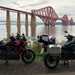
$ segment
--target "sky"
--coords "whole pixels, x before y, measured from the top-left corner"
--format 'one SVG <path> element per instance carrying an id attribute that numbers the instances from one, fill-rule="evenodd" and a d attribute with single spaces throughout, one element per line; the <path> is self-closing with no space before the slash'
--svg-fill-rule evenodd
<path id="1" fill-rule="evenodd" d="M 62 15 L 67 14 L 70 18 L 72 16 L 74 19 L 75 21 L 75 0 L 0 0 L 0 6 L 4 6 L 9 7 L 20 10 L 29 11 L 30 13 L 30 10 L 35 9 L 39 9 L 44 7 L 49 6 L 53 7 L 58 15 L 59 16 L 64 16 Z"/>

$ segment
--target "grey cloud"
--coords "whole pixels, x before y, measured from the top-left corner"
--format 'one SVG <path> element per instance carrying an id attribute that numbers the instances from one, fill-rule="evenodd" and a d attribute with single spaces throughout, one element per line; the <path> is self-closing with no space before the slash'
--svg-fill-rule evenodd
<path id="1" fill-rule="evenodd" d="M 21 6 L 21 9 L 23 7 L 27 7 L 32 6 L 30 7 L 42 5 L 43 4 L 48 3 L 49 0 L 42 0 L 42 1 L 38 3 L 25 5 Z"/>

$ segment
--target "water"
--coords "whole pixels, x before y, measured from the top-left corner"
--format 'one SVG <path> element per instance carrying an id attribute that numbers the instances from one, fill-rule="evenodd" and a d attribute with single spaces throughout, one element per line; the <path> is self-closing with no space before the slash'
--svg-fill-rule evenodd
<path id="1" fill-rule="evenodd" d="M 47 34 L 55 36 L 58 42 L 60 42 L 64 40 L 64 31 L 67 30 L 68 30 L 69 33 L 73 35 L 75 35 L 75 25 L 70 25 L 66 26 L 60 25 L 50 26 L 48 29 L 47 26 L 41 25 L 37 25 L 36 28 L 36 35 L 39 35 L 49 33 Z M 0 40 L 3 40 L 1 39 L 6 38 L 7 33 L 6 32 L 6 26 L 4 25 L 0 25 Z M 15 36 L 17 32 L 17 28 L 16 25 L 12 25 L 11 28 L 11 33 L 14 33 Z M 21 33 L 25 33 L 25 26 L 23 24 L 21 27 Z M 29 37 L 30 35 L 30 25 L 29 27 Z"/>
<path id="2" fill-rule="evenodd" d="M 61 42 L 65 40 L 66 38 L 63 36 L 65 35 L 64 32 L 66 30 L 71 34 L 75 36 L 75 25 L 70 25 L 66 26 L 60 25 L 50 26 L 49 29 L 43 25 L 39 25 L 41 26 L 37 26 L 37 34 L 41 34 L 48 33 L 50 35 L 55 36 L 58 42 Z"/>

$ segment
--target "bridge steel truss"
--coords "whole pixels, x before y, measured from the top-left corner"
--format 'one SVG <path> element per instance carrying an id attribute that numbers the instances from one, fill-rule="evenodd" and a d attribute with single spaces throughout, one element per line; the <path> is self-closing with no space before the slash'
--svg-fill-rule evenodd
<path id="1" fill-rule="evenodd" d="M 28 36 L 28 31 L 29 33 L 28 28 L 28 15 L 32 16 L 31 17 L 31 25 L 30 23 L 31 29 L 31 36 L 35 37 L 36 35 L 36 16 L 37 16 L 43 21 L 44 25 L 49 26 L 49 25 L 54 26 L 56 22 L 56 20 L 60 19 L 61 20 L 62 20 L 63 25 L 68 25 L 69 24 L 69 20 L 67 15 L 65 15 L 61 18 L 59 18 L 54 9 L 51 7 L 50 6 L 48 7 L 43 8 L 35 10 L 31 10 L 31 13 L 29 12 L 18 10 L 5 7 L 1 6 L 0 5 L 0 10 L 5 10 L 6 12 L 6 27 L 7 33 L 7 37 L 10 37 L 11 29 L 11 23 L 10 16 L 10 12 L 16 12 L 17 14 L 17 33 L 21 33 L 21 28 L 20 15 L 22 13 L 26 15 L 25 20 L 25 29 L 26 27 L 25 31 L 26 29 L 25 33 L 26 31 L 26 36 Z"/>

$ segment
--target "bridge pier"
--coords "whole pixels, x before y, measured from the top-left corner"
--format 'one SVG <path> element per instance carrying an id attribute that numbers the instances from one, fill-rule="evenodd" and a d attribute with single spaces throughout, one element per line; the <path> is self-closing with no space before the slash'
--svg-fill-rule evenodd
<path id="1" fill-rule="evenodd" d="M 25 19 L 25 28 L 26 36 L 28 36 L 28 14 L 26 14 Z"/>
<path id="2" fill-rule="evenodd" d="M 20 14 L 21 13 L 17 12 L 17 33 L 21 33 L 21 27 L 20 18 Z"/>
<path id="3" fill-rule="evenodd" d="M 69 20 L 67 15 L 64 15 L 62 18 L 62 24 L 64 25 L 68 25 L 69 24 Z"/>
<path id="4" fill-rule="evenodd" d="M 53 27 L 51 24 L 50 28 L 50 32 L 49 35 L 51 36 L 55 36 L 56 32 L 55 24 Z"/>
<path id="5" fill-rule="evenodd" d="M 50 30 L 49 26 L 50 28 L 49 24 L 45 24 L 45 34 L 48 34 L 49 36 L 49 31 Z"/>
<path id="6" fill-rule="evenodd" d="M 34 37 L 36 36 L 36 18 L 32 13 L 31 18 L 31 36 Z"/>
<path id="7" fill-rule="evenodd" d="M 55 29 L 55 25 L 47 25 L 49 24 L 45 25 L 45 33 L 49 35 L 55 36 L 55 32 L 56 34 L 55 30 L 56 31 Z"/>
<path id="8" fill-rule="evenodd" d="M 7 34 L 7 38 L 11 37 L 10 36 L 11 30 L 10 18 L 10 14 L 9 10 L 6 10 L 6 26 Z"/>

